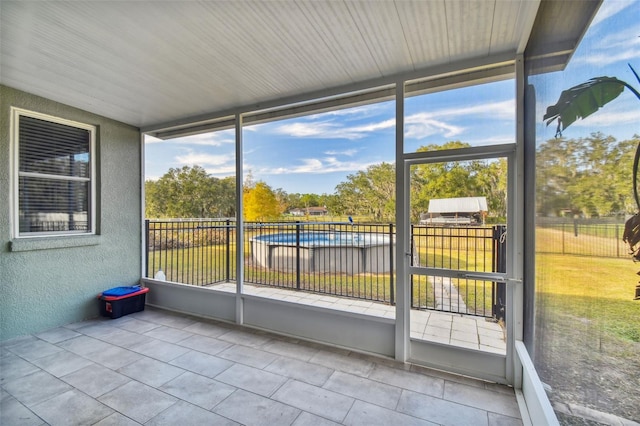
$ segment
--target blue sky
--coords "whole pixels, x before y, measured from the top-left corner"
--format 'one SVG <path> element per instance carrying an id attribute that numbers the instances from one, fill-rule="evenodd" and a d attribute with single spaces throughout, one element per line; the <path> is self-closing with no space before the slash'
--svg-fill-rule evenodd
<path id="1" fill-rule="evenodd" d="M 289 193 L 333 193 L 336 185 L 346 180 L 346 176 L 384 161 L 393 163 L 395 150 L 395 102 L 389 101 L 369 105 L 252 126 L 244 127 L 244 163 L 245 175 L 250 172 L 255 181 L 262 180 L 275 189 L 279 187 Z M 515 133 L 515 81 L 508 80 L 473 87 L 407 98 L 405 105 L 405 152 L 411 152 L 423 145 L 445 143 L 452 140 L 459 140 L 475 146 L 513 142 Z M 640 1 L 609 0 L 604 3 L 573 59 L 560 78 L 536 77 L 531 79 L 538 89 L 538 136 L 541 141 L 554 135 L 556 126 L 547 127 L 541 122 L 547 105 L 554 104 L 562 90 L 596 76 L 615 76 L 640 88 L 626 64 L 630 62 L 640 72 L 640 29 L 637 18 L 640 14 Z M 146 179 L 157 179 L 170 168 L 199 165 L 216 177 L 232 176 L 235 172 L 234 130 L 224 131 L 164 141 L 146 137 Z M 640 132 L 638 121 L 640 104 L 630 92 L 626 91 L 620 97 L 586 120 L 574 123 L 564 134 L 568 137 L 585 136 L 596 129 L 623 139 Z"/>

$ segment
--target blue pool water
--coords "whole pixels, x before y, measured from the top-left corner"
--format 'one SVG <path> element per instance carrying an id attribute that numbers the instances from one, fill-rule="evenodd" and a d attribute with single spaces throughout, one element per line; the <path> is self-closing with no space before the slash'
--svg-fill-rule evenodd
<path id="1" fill-rule="evenodd" d="M 384 244 L 389 244 L 389 236 L 382 234 L 371 234 L 348 232 L 300 232 L 300 245 L 307 246 L 327 246 L 350 245 L 364 246 Z M 258 241 L 275 245 L 295 245 L 297 237 L 295 233 L 277 233 L 275 234 L 263 235 L 252 238 L 253 241 Z"/>

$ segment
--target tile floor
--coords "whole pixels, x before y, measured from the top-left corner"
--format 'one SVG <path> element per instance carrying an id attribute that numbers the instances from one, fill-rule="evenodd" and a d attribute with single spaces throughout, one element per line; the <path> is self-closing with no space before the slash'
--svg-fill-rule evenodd
<path id="1" fill-rule="evenodd" d="M 499 354 L 506 355 L 506 343 L 502 326 L 491 319 L 436 311 L 424 311 L 412 310 L 410 316 L 411 325 L 410 334 L 412 338 Z M 301 292 L 272 287 L 256 286 L 245 284 L 243 291 L 247 294 L 299 303 L 388 318 L 395 318 L 395 307 L 376 302 L 307 292 Z M 232 282 L 209 286 L 221 291 L 236 292 L 236 284 Z"/>
<path id="2" fill-rule="evenodd" d="M 212 321 L 148 308 L 144 311 L 113 320 L 101 318 L 73 324 L 4 342 L 0 346 L 0 425 L 10 425 L 245 425 L 522 425 L 514 391 L 507 387 L 374 357 Z"/>

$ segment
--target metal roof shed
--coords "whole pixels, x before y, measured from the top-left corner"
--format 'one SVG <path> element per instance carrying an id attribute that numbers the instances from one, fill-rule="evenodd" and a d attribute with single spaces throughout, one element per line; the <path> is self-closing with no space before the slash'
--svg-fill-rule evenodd
<path id="1" fill-rule="evenodd" d="M 428 213 L 450 214 L 461 213 L 474 213 L 485 212 L 488 210 L 486 197 L 459 197 L 457 198 L 431 199 L 429 203 Z"/>

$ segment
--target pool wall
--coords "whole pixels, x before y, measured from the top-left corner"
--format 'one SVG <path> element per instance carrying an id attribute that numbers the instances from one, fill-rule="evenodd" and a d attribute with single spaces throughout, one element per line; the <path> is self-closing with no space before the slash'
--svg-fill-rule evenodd
<path id="1" fill-rule="evenodd" d="M 393 255 L 391 252 L 389 240 L 384 241 L 376 239 L 376 243 L 370 244 L 359 243 L 322 245 L 318 244 L 302 244 L 298 247 L 294 244 L 278 242 L 272 239 L 262 240 L 255 238 L 251 240 L 252 259 L 258 265 L 270 269 L 286 272 L 296 272 L 298 255 L 300 260 L 300 272 L 328 272 L 352 274 L 369 273 L 387 273 L 391 271 L 391 263 L 395 256 L 395 244 L 393 244 Z"/>

